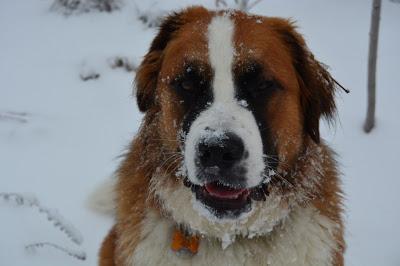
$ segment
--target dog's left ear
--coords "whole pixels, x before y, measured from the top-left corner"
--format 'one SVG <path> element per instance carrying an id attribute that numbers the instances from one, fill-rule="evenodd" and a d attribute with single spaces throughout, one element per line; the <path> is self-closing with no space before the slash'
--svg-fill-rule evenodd
<path id="1" fill-rule="evenodd" d="M 173 13 L 165 18 L 161 24 L 158 33 L 152 42 L 149 51 L 145 56 L 137 71 L 135 79 L 136 87 L 136 94 L 138 106 L 141 112 L 145 112 L 155 104 L 155 93 L 157 86 L 159 71 L 160 73 L 164 51 L 168 44 L 175 36 L 181 27 L 197 16 L 201 16 L 208 11 L 201 7 L 191 7 L 178 12 Z"/>
<path id="2" fill-rule="evenodd" d="M 295 69 L 297 73 L 297 77 L 300 88 L 300 96 L 304 122 L 304 127 L 305 133 L 309 135 L 316 143 L 320 143 L 319 123 L 321 115 L 329 121 L 333 119 L 336 109 L 334 97 L 336 88 L 336 83 L 329 73 L 324 65 L 315 59 L 313 55 L 308 48 L 302 36 L 297 32 L 295 27 L 291 21 L 284 20 L 276 23 L 276 28 L 287 45 L 292 56 Z"/>

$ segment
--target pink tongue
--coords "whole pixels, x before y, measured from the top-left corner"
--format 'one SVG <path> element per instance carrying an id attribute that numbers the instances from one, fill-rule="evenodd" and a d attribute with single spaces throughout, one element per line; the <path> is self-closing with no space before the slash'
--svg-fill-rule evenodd
<path id="1" fill-rule="evenodd" d="M 205 184 L 205 188 L 210 195 L 214 197 L 225 199 L 235 199 L 239 197 L 240 195 L 246 191 L 246 189 L 236 189 L 232 188 L 213 182 L 214 183 L 209 183 Z"/>

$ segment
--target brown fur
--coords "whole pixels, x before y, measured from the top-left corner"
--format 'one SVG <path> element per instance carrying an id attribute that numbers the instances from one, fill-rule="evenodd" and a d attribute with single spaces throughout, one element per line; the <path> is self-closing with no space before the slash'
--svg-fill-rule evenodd
<path id="1" fill-rule="evenodd" d="M 114 262 L 116 239 L 117 239 L 116 232 L 115 228 L 112 228 L 107 236 L 104 240 L 101 247 L 100 254 L 101 260 L 99 265 L 102 266 L 115 266 L 115 260 Z"/>
<path id="2" fill-rule="evenodd" d="M 296 191 L 308 191 L 304 181 L 310 166 L 302 158 L 307 155 L 308 147 L 321 147 L 323 158 L 318 158 L 324 170 L 324 177 L 307 196 L 310 204 L 314 205 L 321 213 L 338 224 L 337 237 L 338 249 L 334 256 L 334 265 L 342 266 L 344 249 L 341 197 L 337 172 L 333 152 L 320 143 L 319 122 L 321 115 L 331 119 L 335 112 L 334 95 L 335 86 L 334 81 L 322 64 L 315 60 L 301 36 L 290 21 L 276 18 L 254 17 L 250 19 L 244 13 L 238 12 L 234 15 L 236 24 L 235 47 L 243 42 L 243 50 L 238 49 L 237 62 L 245 62 L 250 48 L 256 57 L 266 66 L 267 75 L 275 77 L 286 89 L 276 94 L 265 108 L 265 113 L 270 125 L 272 135 L 276 142 L 280 163 L 278 169 L 280 173 L 288 172 L 289 185 L 273 180 L 275 186 L 280 186 L 284 194 Z M 164 171 L 168 174 L 179 165 L 179 160 L 170 160 L 165 154 L 179 149 L 177 138 L 179 124 L 184 114 L 180 107 L 172 104 L 178 100 L 176 95 L 168 89 L 169 83 L 164 80 L 174 76 L 179 71 L 188 55 L 199 53 L 204 61 L 199 63 L 207 64 L 207 43 L 203 35 L 213 14 L 203 8 L 197 7 L 173 14 L 166 18 L 136 74 L 137 100 L 139 108 L 145 115 L 142 126 L 118 172 L 116 224 L 104 241 L 100 253 L 100 266 L 122 265 L 132 253 L 140 240 L 141 228 L 145 210 L 149 208 L 156 209 L 163 216 L 159 202 L 149 190 L 150 177 L 157 171 Z M 181 181 L 171 174 L 170 185 L 180 185 Z M 255 22 L 262 19 L 262 23 Z"/>

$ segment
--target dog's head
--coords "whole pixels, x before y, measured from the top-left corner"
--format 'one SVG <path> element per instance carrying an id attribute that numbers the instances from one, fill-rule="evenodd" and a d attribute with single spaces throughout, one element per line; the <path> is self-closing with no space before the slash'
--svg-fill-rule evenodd
<path id="1" fill-rule="evenodd" d="M 277 221 L 287 213 L 287 204 L 282 202 L 284 188 L 278 188 L 282 182 L 274 182 L 274 177 L 289 174 L 308 143 L 319 143 L 319 122 L 321 115 L 330 118 L 334 111 L 334 81 L 322 65 L 316 61 L 303 40 L 290 21 L 282 19 L 248 15 L 238 11 L 228 11 L 212 12 L 197 6 L 168 16 L 163 23 L 137 73 L 136 80 L 138 105 L 141 111 L 157 113 L 157 131 L 162 147 L 159 151 L 170 156 L 162 157 L 166 160 L 158 167 L 158 174 L 152 177 L 152 189 L 165 209 L 172 215 L 177 222 L 186 224 L 190 227 L 206 232 L 204 222 L 197 221 L 208 215 L 215 221 L 249 221 L 253 215 L 267 215 L 262 211 L 275 212 Z M 183 178 L 177 179 L 171 163 L 182 165 L 180 171 Z"/>

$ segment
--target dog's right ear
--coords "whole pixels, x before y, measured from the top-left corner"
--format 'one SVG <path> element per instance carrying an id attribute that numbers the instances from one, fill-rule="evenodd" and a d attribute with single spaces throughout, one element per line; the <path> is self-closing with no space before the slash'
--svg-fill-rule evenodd
<path id="1" fill-rule="evenodd" d="M 155 92 L 157 85 L 158 77 L 161 67 L 163 52 L 168 43 L 183 24 L 181 17 L 181 13 L 173 13 L 164 19 L 155 38 L 152 42 L 149 50 L 138 69 L 135 78 L 137 103 L 140 111 L 144 112 L 154 105 Z"/>
<path id="2" fill-rule="evenodd" d="M 201 7 L 192 7 L 182 11 L 173 13 L 165 18 L 161 24 L 157 35 L 152 42 L 149 50 L 138 69 L 135 77 L 137 102 L 140 111 L 145 112 L 155 104 L 155 93 L 158 80 L 158 76 L 160 72 L 162 63 L 164 50 L 170 41 L 174 38 L 181 27 L 195 17 L 202 13 L 209 11 Z"/>

